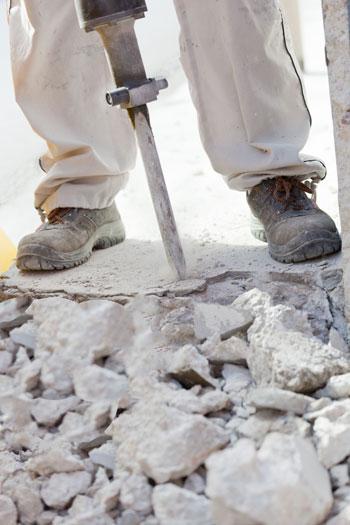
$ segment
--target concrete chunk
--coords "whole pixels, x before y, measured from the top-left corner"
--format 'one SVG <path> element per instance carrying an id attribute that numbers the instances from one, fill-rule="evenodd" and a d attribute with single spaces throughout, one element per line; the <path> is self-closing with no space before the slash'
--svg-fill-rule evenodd
<path id="1" fill-rule="evenodd" d="M 240 311 L 232 306 L 224 306 L 217 304 L 196 303 L 194 311 L 194 327 L 196 337 L 200 340 L 205 340 L 215 334 L 220 335 L 222 339 L 227 339 L 236 333 L 242 331 L 247 330 L 252 323 L 253 319 L 250 314 L 243 310 Z"/>
<path id="2" fill-rule="evenodd" d="M 204 496 L 195 494 L 170 483 L 169 484 L 161 485 L 155 488 L 153 494 L 153 504 L 156 518 L 158 519 L 160 525 L 193 525 L 213 525 L 210 501 Z"/>
<path id="3" fill-rule="evenodd" d="M 314 400 L 312 398 L 299 394 L 275 388 L 259 388 L 251 390 L 247 402 L 258 408 L 272 409 L 287 412 L 291 412 L 302 416 L 308 409 L 310 405 Z"/>
<path id="4" fill-rule="evenodd" d="M 207 493 L 213 502 L 214 521 L 216 525 L 231 525 L 235 523 L 254 525 L 312 525 L 319 525 L 327 517 L 332 506 L 333 500 L 328 473 L 319 463 L 315 451 L 310 442 L 298 437 L 279 434 L 269 434 L 258 452 L 251 440 L 241 440 L 232 448 L 212 455 L 206 462 L 208 472 Z"/>
<path id="5" fill-rule="evenodd" d="M 195 415 L 187 414 L 158 402 L 146 402 L 138 402 L 132 409 L 120 415 L 112 424 L 107 431 L 111 435 L 118 446 L 117 454 L 118 460 L 125 468 L 138 469 L 158 483 L 162 483 L 189 475 L 193 472 L 203 463 L 210 453 L 223 447 L 229 440 L 228 435 L 220 428 L 201 415 Z"/>

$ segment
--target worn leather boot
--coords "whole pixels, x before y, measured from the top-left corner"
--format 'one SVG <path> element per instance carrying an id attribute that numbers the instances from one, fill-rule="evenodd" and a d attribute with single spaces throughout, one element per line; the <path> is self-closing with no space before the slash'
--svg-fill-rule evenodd
<path id="1" fill-rule="evenodd" d="M 268 243 L 270 254 L 276 260 L 283 263 L 291 263 L 300 262 L 336 253 L 341 250 L 341 240 L 334 221 L 324 212 L 319 209 L 314 199 L 306 195 L 314 193 L 307 184 L 302 182 L 297 177 L 279 177 L 265 180 L 247 193 L 247 200 L 253 215 L 252 232 L 255 237 Z"/>
<path id="2" fill-rule="evenodd" d="M 87 261 L 90 257 L 94 249 L 101 249 L 108 248 L 121 242 L 125 239 L 125 231 L 118 211 L 115 204 L 107 208 L 90 210 L 79 208 L 58 208 L 52 211 L 43 225 L 35 232 L 23 238 L 20 242 L 17 255 L 17 267 L 21 270 L 31 271 L 46 270 L 61 270 L 77 266 Z"/>

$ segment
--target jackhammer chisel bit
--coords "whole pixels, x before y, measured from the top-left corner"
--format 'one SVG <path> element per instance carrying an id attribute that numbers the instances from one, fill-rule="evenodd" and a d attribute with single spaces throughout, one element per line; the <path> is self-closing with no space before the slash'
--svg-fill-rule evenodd
<path id="1" fill-rule="evenodd" d="M 75 0 L 80 26 L 87 31 L 97 30 L 102 40 L 116 89 L 106 95 L 108 104 L 112 106 L 120 106 L 128 112 L 136 133 L 161 234 L 168 260 L 179 279 L 184 279 L 186 274 L 186 264 L 179 236 L 152 130 L 147 105 L 150 102 L 157 100 L 160 91 L 168 86 L 166 79 L 149 79 L 146 74 L 135 31 L 135 20 L 144 17 L 147 10 L 145 0 Z"/>

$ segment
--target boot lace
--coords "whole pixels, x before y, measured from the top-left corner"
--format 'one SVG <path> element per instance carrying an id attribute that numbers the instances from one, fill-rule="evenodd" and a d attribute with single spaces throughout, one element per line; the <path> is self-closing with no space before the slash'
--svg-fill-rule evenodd
<path id="1" fill-rule="evenodd" d="M 62 224 L 66 221 L 64 221 L 64 217 L 73 209 L 71 208 L 56 208 L 49 213 L 46 218 L 48 223 L 52 225 L 57 224 Z"/>
<path id="2" fill-rule="evenodd" d="M 300 191 L 312 195 L 311 199 L 316 205 L 316 184 L 314 181 L 308 182 L 310 181 L 303 182 L 294 177 L 278 177 L 274 179 L 274 184 L 271 185 L 270 190 L 275 200 L 280 204 L 284 204 L 286 208 L 290 206 L 297 210 L 303 209 L 304 205 L 300 198 Z"/>

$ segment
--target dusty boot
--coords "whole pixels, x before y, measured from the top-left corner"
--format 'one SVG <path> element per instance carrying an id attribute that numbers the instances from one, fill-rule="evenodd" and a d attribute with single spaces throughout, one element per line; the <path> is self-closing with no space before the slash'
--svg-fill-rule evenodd
<path id="1" fill-rule="evenodd" d="M 295 177 L 279 177 L 265 180 L 247 193 L 247 200 L 253 215 L 252 232 L 255 237 L 268 243 L 271 256 L 277 261 L 285 263 L 300 262 L 335 253 L 341 250 L 341 240 L 334 221 L 324 212 L 319 209 L 314 199 L 306 195 L 314 193 L 307 184 L 301 182 Z"/>
<path id="2" fill-rule="evenodd" d="M 90 257 L 94 249 L 101 249 L 108 248 L 121 242 L 125 239 L 125 231 L 119 214 L 115 204 L 107 208 L 90 210 L 78 208 L 59 208 L 54 210 L 48 215 L 47 220 L 37 231 L 23 238 L 19 244 L 17 256 L 17 267 L 22 270 L 32 271 L 37 270 L 60 270 L 74 267 L 86 262 Z"/>

